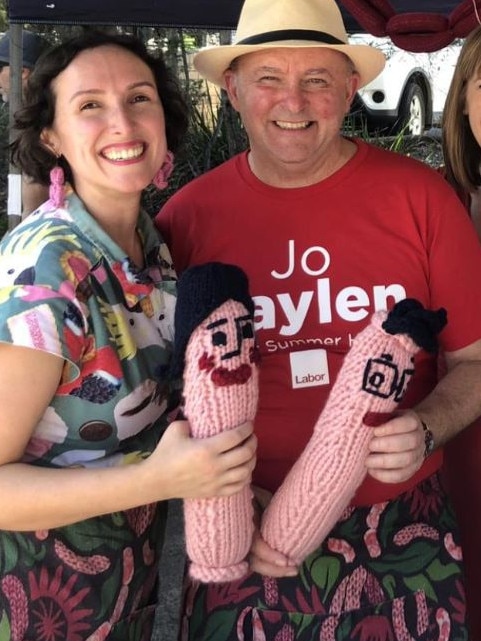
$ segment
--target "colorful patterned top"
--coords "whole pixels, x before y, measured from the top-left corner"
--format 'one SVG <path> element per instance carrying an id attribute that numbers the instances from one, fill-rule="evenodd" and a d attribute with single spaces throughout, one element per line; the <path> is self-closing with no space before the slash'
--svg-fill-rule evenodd
<path id="1" fill-rule="evenodd" d="M 176 283 L 169 252 L 143 211 L 137 227 L 144 246 L 145 267 L 141 272 L 88 213 L 77 196 L 71 194 L 64 209 L 53 210 L 47 202 L 5 237 L 0 245 L 0 341 L 47 351 L 66 359 L 61 383 L 26 448 L 22 461 L 37 465 L 55 467 L 78 466 L 102 467 L 132 463 L 150 454 L 169 420 L 169 387 L 158 382 L 167 369 L 171 352 Z M 164 505 L 154 504 L 46 531 L 16 533 L 0 531 L 0 640 L 83 641 L 96 631 L 98 639 L 148 639 L 155 605 L 156 563 L 163 539 Z"/>

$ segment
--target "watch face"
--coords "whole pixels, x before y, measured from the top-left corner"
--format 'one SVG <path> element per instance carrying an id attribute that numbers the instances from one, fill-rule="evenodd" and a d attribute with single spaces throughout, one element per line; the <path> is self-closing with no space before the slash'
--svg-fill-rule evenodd
<path id="1" fill-rule="evenodd" d="M 433 452 L 434 448 L 434 438 L 432 432 L 424 421 L 421 421 L 422 426 L 424 434 L 425 449 L 424 452 L 424 459 L 428 456 Z"/>

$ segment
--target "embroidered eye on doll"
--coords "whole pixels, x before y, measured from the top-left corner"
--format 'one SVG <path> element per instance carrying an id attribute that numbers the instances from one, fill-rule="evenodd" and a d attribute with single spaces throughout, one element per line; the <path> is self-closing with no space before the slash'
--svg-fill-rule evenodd
<path id="1" fill-rule="evenodd" d="M 380 311 L 373 314 L 368 325 L 356 336 L 332 387 L 325 405 L 314 427 L 311 438 L 280 487 L 276 491 L 262 518 L 261 535 L 268 544 L 298 564 L 320 545 L 348 505 L 367 472 L 365 464 L 373 425 L 387 422 L 403 397 L 414 370 L 414 355 L 422 348 L 433 353 L 437 347 L 436 335 L 446 324 L 446 313 L 444 309 L 433 311 L 426 309 L 415 299 L 406 299 L 397 303 L 390 312 Z"/>

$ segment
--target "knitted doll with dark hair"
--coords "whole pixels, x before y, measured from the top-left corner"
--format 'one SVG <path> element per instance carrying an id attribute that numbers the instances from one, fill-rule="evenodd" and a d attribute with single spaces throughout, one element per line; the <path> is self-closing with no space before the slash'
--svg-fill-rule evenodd
<path id="1" fill-rule="evenodd" d="M 426 311 L 420 303 L 412 299 L 405 299 L 397 304 L 391 312 L 378 312 L 372 315 L 370 324 L 356 336 L 347 354 L 308 444 L 273 497 L 262 518 L 261 535 L 268 544 L 299 564 L 322 543 L 349 503 L 366 474 L 365 460 L 368 455 L 372 429 L 377 414 L 381 414 L 379 424 L 388 420 L 402 398 L 413 371 L 414 355 L 421 348 L 434 352 L 437 346 L 436 335 L 446 324 L 446 310 Z"/>
<path id="2" fill-rule="evenodd" d="M 183 411 L 190 424 L 192 436 L 199 438 L 208 437 L 253 419 L 256 413 L 258 396 L 258 372 L 253 327 L 254 305 L 249 295 L 247 278 L 244 272 L 236 266 L 218 263 L 209 263 L 189 268 L 183 273 L 178 282 L 178 297 L 175 315 L 175 331 L 174 366 L 177 374 L 183 373 Z M 189 571 L 192 577 L 204 582 L 230 581 L 245 575 L 248 569 L 246 558 L 251 545 L 254 528 L 251 490 L 247 487 L 233 496 L 202 499 L 185 499 L 184 504 L 185 532 L 187 553 L 191 561 Z"/>

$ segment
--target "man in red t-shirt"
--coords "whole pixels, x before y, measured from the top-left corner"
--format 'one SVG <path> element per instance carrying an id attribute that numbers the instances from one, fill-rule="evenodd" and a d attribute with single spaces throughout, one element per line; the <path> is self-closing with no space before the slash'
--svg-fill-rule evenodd
<path id="1" fill-rule="evenodd" d="M 204 77 L 227 90 L 230 101 L 242 117 L 251 148 L 192 182 L 171 198 L 155 221 L 170 246 L 177 269 L 214 260 L 238 264 L 247 272 L 256 308 L 256 330 L 261 352 L 260 403 L 255 425 L 259 443 L 254 480 L 263 498 L 276 491 L 306 445 L 353 338 L 367 325 L 373 312 L 389 309 L 403 298 L 414 298 L 430 309 L 446 308 L 449 322 L 439 337 L 447 373 L 438 381 L 440 359 L 423 351 L 416 356 L 414 376 L 400 413 L 372 430 L 366 478 L 324 543 L 298 567 L 258 536 L 251 547 L 249 577 L 225 588 L 192 584 L 184 621 L 190 640 L 209 638 L 209 629 L 224 630 L 218 639 L 236 639 L 260 628 L 266 639 L 325 639 L 370 638 L 381 629 L 400 638 L 422 638 L 430 631 L 451 629 L 452 638 L 466 638 L 463 574 L 457 526 L 438 474 L 442 459 L 442 445 L 481 415 L 481 250 L 472 226 L 453 191 L 438 174 L 420 163 L 340 135 L 340 128 L 356 91 L 382 71 L 383 58 L 375 48 L 348 44 L 340 13 L 333 0 L 246 0 L 233 44 L 200 50 L 193 63 Z"/>

